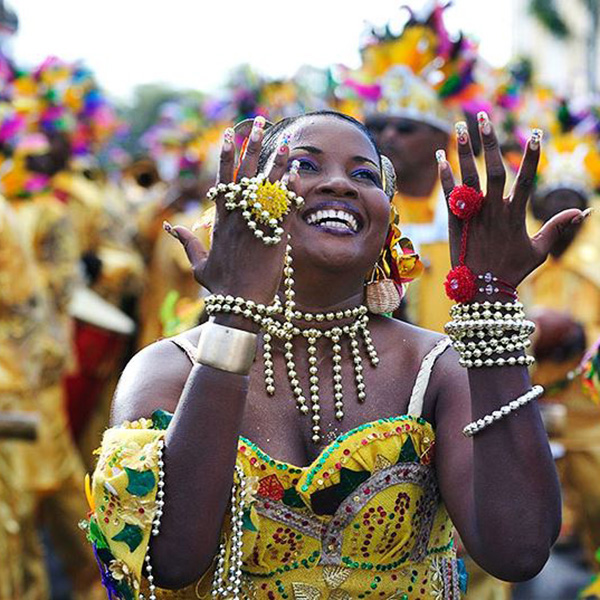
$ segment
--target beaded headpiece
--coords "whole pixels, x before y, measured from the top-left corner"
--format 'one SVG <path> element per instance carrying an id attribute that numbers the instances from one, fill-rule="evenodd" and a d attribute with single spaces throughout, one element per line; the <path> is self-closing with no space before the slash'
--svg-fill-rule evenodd
<path id="1" fill-rule="evenodd" d="M 411 12 L 408 20 L 400 34 L 393 34 L 388 25 L 384 31 L 372 30 L 361 51 L 362 63 L 360 69 L 354 71 L 340 67 L 337 78 L 341 82 L 335 93 L 342 102 L 354 98 L 361 102 L 363 116 L 375 113 L 408 118 L 424 122 L 449 133 L 454 119 L 454 113 L 457 108 L 470 108 L 473 112 L 480 108 L 478 101 L 483 89 L 475 81 L 474 70 L 477 60 L 477 48 L 473 42 L 461 34 L 456 39 L 452 39 L 443 21 L 443 13 L 446 7 L 436 3 L 424 16 Z"/>

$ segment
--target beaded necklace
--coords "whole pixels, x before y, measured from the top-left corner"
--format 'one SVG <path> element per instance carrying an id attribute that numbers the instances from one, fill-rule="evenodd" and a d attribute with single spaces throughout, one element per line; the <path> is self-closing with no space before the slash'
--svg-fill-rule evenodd
<path id="1" fill-rule="evenodd" d="M 317 444 L 321 439 L 321 407 L 317 350 L 317 340 L 324 338 L 331 343 L 333 370 L 335 416 L 340 422 L 343 418 L 342 345 L 345 337 L 348 341 L 352 358 L 358 402 L 366 401 L 366 390 L 363 373 L 363 361 L 359 339 L 361 337 L 371 365 L 376 368 L 380 361 L 368 327 L 369 321 L 367 306 L 361 305 L 346 310 L 323 313 L 302 312 L 295 310 L 293 270 L 291 248 L 288 244 L 284 261 L 284 304 L 276 297 L 273 303 L 267 306 L 231 296 L 213 295 L 206 299 L 207 314 L 230 313 L 237 314 L 253 320 L 260 325 L 263 335 L 264 380 L 267 394 L 272 396 L 275 392 L 273 353 L 273 338 L 283 340 L 288 380 L 298 408 L 302 414 L 312 413 L 312 441 Z M 298 377 L 293 339 L 306 339 L 310 382 L 309 394 L 305 395 Z M 297 321 L 308 323 L 319 323 L 319 327 L 300 328 Z M 348 324 L 339 325 L 341 319 L 352 319 Z"/>

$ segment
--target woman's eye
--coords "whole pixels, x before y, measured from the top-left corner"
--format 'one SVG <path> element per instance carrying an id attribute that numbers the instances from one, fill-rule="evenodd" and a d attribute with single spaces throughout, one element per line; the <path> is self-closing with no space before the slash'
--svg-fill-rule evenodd
<path id="1" fill-rule="evenodd" d="M 303 158 L 294 158 L 293 160 L 297 161 L 299 164 L 299 171 L 316 171 L 317 169 L 316 165 L 311 161 L 307 159 Z M 291 162 L 290 160 L 290 166 L 291 164 L 292 160 Z"/>
<path id="2" fill-rule="evenodd" d="M 353 172 L 353 176 L 361 179 L 365 179 L 375 184 L 380 186 L 381 182 L 379 176 L 371 170 L 364 169 Z"/>

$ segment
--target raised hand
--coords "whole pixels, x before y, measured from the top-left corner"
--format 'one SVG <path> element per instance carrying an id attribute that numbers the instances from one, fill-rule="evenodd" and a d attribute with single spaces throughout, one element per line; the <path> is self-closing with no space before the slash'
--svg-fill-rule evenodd
<path id="1" fill-rule="evenodd" d="M 293 211 L 285 217 L 281 226 L 284 231 L 282 242 L 274 246 L 267 246 L 254 235 L 241 215 L 240 210 L 228 211 L 225 207 L 225 192 L 215 197 L 216 213 L 210 252 L 191 231 L 181 226 L 172 227 L 167 223 L 164 228 L 182 243 L 193 270 L 196 281 L 214 293 L 237 296 L 260 303 L 268 304 L 273 301 L 281 280 L 287 233 Z M 225 184 L 256 176 L 264 132 L 264 119 L 258 116 L 254 121 L 248 140 L 236 172 L 236 152 L 233 129 L 225 132 L 222 146 L 217 184 Z M 277 150 L 268 175 L 270 181 L 286 180 L 289 189 L 293 190 L 298 178 L 297 174 L 288 172 L 289 147 L 284 139 Z"/>
<path id="2" fill-rule="evenodd" d="M 478 121 L 485 161 L 487 184 L 480 211 L 470 220 L 465 262 L 474 274 L 492 273 L 501 280 L 516 288 L 528 274 L 544 262 L 553 246 L 568 231 L 579 227 L 588 213 L 573 208 L 563 211 L 544 224 L 540 231 L 530 238 L 526 229 L 526 207 L 533 189 L 540 154 L 541 130 L 534 130 L 528 142 L 514 186 L 508 197 L 504 196 L 506 173 L 494 129 L 486 113 L 479 113 Z M 466 124 L 461 122 L 456 125 L 459 161 L 463 184 L 481 192 L 480 179 L 477 170 Z M 451 257 L 453 266 L 458 266 L 461 250 L 461 238 L 464 222 L 453 214 L 449 206 L 449 225 Z M 438 153 L 439 172 L 445 196 L 448 202 L 456 182 L 452 170 L 443 153 Z"/>

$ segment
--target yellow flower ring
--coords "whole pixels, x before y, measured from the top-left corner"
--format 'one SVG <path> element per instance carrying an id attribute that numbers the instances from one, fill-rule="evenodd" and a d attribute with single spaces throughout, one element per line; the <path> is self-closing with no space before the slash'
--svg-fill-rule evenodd
<path id="1" fill-rule="evenodd" d="M 253 196 L 254 203 L 251 210 L 256 219 L 265 224 L 269 224 L 269 221 L 275 220 L 280 222 L 289 211 L 290 207 L 290 200 L 287 190 L 282 188 L 280 180 L 272 183 L 265 178 L 258 186 Z"/>

